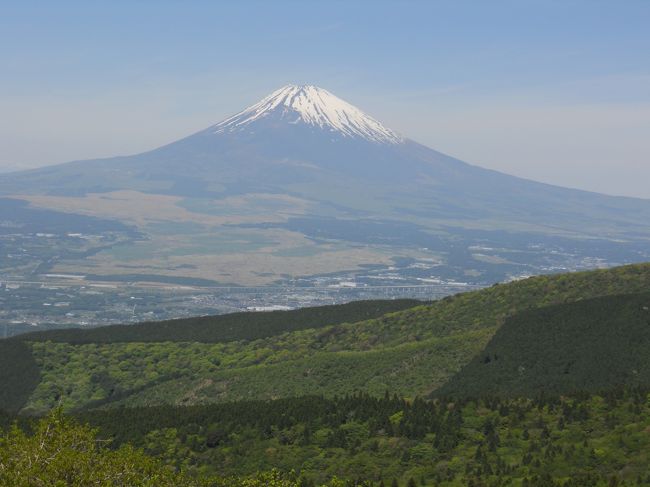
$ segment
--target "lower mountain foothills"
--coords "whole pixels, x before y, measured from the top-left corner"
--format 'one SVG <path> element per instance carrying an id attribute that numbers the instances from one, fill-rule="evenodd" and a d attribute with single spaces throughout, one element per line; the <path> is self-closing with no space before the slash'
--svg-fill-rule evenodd
<path id="1" fill-rule="evenodd" d="M 650 485 L 650 363 L 647 352 L 650 341 L 650 263 L 603 270 L 536 277 L 432 301 L 370 301 L 287 312 L 249 313 L 84 330 L 58 330 L 21 335 L 1 342 L 3 424 L 16 415 L 27 430 L 30 416 L 46 415 L 53 422 L 58 410 L 98 429 L 99 438 L 112 440 L 110 449 L 132 444 L 205 486 L 267 474 L 287 486 L 362 481 L 377 485 L 468 485 Z"/>
<path id="2" fill-rule="evenodd" d="M 604 394 L 505 399 L 494 398 L 472 399 L 403 400 L 395 396 L 376 397 L 360 394 L 331 399 L 315 396 L 268 401 L 253 401 L 181 408 L 168 406 L 133 409 L 116 408 L 82 413 L 78 419 L 99 428 L 101 438 L 113 440 L 114 445 L 133 444 L 162 459 L 166 463 L 200 476 L 249 476 L 276 468 L 286 472 L 299 470 L 306 485 L 324 483 L 333 478 L 363 480 L 386 485 L 397 479 L 400 485 L 406 485 L 413 479 L 417 485 L 551 485 L 610 485 L 611 478 L 624 480 L 629 485 L 648 485 L 650 481 L 650 434 L 650 388 L 613 389 Z"/>
<path id="3" fill-rule="evenodd" d="M 616 387 L 621 384 L 646 386 L 650 382 L 650 293 L 600 297 L 568 304 L 562 304 L 524 312 L 507 319 L 484 350 L 435 394 L 463 397 L 468 395 L 525 396 L 531 397 L 542 391 L 551 394 L 560 394 L 578 390 L 595 392 Z"/>
<path id="4" fill-rule="evenodd" d="M 88 485 L 100 475 L 106 485 L 127 485 L 241 487 L 368 486 L 394 485 L 465 486 L 642 486 L 650 484 L 650 434 L 650 390 L 641 388 L 616 388 L 605 393 L 508 399 L 491 398 L 473 399 L 402 400 L 395 396 L 374 397 L 360 394 L 331 399 L 315 396 L 268 401 L 254 401 L 186 407 L 114 408 L 88 411 L 66 418 L 59 409 L 34 424 L 26 417 L 19 418 L 19 426 L 0 439 L 0 482 L 4 485 L 50 485 L 25 480 L 66 478 L 64 485 Z M 47 453 L 53 461 L 39 463 L 34 460 Z M 0 425 L 9 425 L 11 417 L 0 414 Z"/>
<path id="5" fill-rule="evenodd" d="M 537 277 L 450 297 L 430 303 L 408 301 L 366 302 L 285 312 L 247 313 L 137 325 L 101 327 L 89 330 L 60 330 L 21 335 L 5 342 L 30 351 L 24 363 L 36 362 L 41 378 L 20 407 L 27 413 L 43 413 L 60 403 L 67 410 L 102 404 L 128 405 L 191 404 L 250 399 L 271 399 L 313 394 L 330 396 L 362 391 L 380 395 L 387 390 L 402 397 L 428 397 L 445 384 L 483 351 L 503 325 L 523 312 L 607 296 L 644 293 L 650 289 L 650 265 L 634 265 L 607 270 Z M 8 364 L 7 373 L 17 377 L 33 368 Z M 527 333 L 527 340 L 536 340 L 536 335 Z"/>

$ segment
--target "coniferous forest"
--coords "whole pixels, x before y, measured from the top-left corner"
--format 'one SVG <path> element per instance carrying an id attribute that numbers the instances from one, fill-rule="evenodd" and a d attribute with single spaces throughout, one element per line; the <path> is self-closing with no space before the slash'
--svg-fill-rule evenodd
<path id="1" fill-rule="evenodd" d="M 454 400 L 445 399 L 409 401 L 385 394 L 381 399 L 362 394 L 338 398 L 311 397 L 190 407 L 120 408 L 64 416 L 56 411 L 40 420 L 22 418 L 0 443 L 0 479 L 4 485 L 57 485 L 46 483 L 21 483 L 21 479 L 66 478 L 69 485 L 90 485 L 91 480 L 100 474 L 111 480 L 101 485 L 280 485 L 295 486 L 328 485 L 370 485 L 499 486 L 503 485 L 570 486 L 649 485 L 650 419 L 649 389 L 621 388 L 598 394 L 512 399 L 493 398 Z M 55 460 L 44 465 L 33 461 L 48 454 Z M 3 422 L 6 427 L 12 419 L 5 415 Z"/>

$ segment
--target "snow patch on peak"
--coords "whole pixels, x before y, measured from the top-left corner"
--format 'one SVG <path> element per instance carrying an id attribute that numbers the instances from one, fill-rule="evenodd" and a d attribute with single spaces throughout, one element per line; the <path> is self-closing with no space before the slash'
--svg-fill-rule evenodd
<path id="1" fill-rule="evenodd" d="M 336 132 L 346 137 L 359 137 L 374 142 L 396 144 L 403 142 L 403 138 L 354 106 L 337 97 L 326 90 L 312 85 L 288 85 L 274 92 L 252 106 L 214 126 L 209 129 L 216 133 L 226 133 L 239 131 L 257 121 L 273 115 L 292 124 L 303 123 Z"/>

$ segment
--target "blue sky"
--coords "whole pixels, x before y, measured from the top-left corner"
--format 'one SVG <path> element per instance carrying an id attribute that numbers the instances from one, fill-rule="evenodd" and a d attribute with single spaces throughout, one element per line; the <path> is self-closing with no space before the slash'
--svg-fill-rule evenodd
<path id="1" fill-rule="evenodd" d="M 650 95 L 650 1 L 402 1 L 305 1 L 173 2 L 140 0 L 103 2 L 0 2 L 0 168 L 26 167 L 86 158 L 139 152 L 187 135 L 234 113 L 286 83 L 318 84 L 361 108 L 402 134 L 472 163 L 547 182 L 610 193 L 650 197 Z"/>

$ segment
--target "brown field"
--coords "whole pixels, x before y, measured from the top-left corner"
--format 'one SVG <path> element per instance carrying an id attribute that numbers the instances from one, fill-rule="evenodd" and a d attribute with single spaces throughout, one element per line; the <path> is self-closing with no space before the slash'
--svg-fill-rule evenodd
<path id="1" fill-rule="evenodd" d="M 131 261 L 126 265 L 118 261 L 99 255 L 77 262 L 61 262 L 51 272 L 109 275 L 130 274 L 152 274 L 168 276 L 178 276 L 210 279 L 224 283 L 230 283 L 242 285 L 266 285 L 284 277 L 294 277 L 357 269 L 364 264 L 390 264 L 392 255 L 369 248 L 325 251 L 316 256 L 302 257 L 279 257 L 267 252 L 257 252 L 241 254 L 227 254 L 172 256 L 165 259 L 156 259 Z"/>
<path id="2" fill-rule="evenodd" d="M 207 225 L 215 225 L 285 221 L 288 216 L 296 214 L 303 214 L 310 205 L 308 201 L 289 196 L 270 194 L 252 194 L 229 197 L 213 201 L 215 208 L 232 209 L 232 213 L 215 215 L 190 211 L 178 205 L 184 198 L 176 196 L 150 194 L 127 190 L 104 193 L 92 193 L 82 197 L 53 196 L 45 195 L 15 195 L 11 197 L 29 201 L 32 206 L 117 220 L 142 226 L 150 222 L 161 221 L 192 222 Z M 277 208 L 279 202 L 283 207 L 279 212 Z M 270 211 L 267 207 L 275 208 Z"/>
<path id="3" fill-rule="evenodd" d="M 179 205 L 185 200 L 176 196 L 149 194 L 133 191 L 115 191 L 115 192 L 74 197 L 35 195 L 15 196 L 29 201 L 32 206 L 119 220 L 137 226 L 147 237 L 143 240 L 118 245 L 87 258 L 76 260 L 60 260 L 49 272 L 58 273 L 109 275 L 142 274 L 209 279 L 220 282 L 244 285 L 266 285 L 281 279 L 359 269 L 361 265 L 375 264 L 390 265 L 392 257 L 403 256 L 417 257 L 418 251 L 338 242 L 316 243 L 300 233 L 279 229 L 236 228 L 227 225 L 286 221 L 290 216 L 305 214 L 310 208 L 311 202 L 290 196 L 263 194 L 250 194 L 209 201 L 200 210 L 206 212 L 191 211 Z"/>

